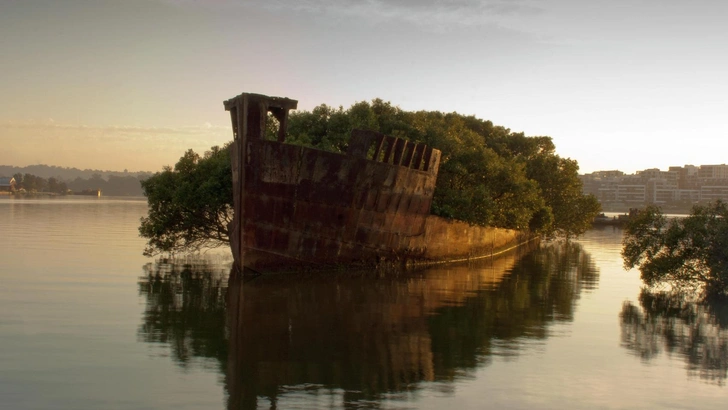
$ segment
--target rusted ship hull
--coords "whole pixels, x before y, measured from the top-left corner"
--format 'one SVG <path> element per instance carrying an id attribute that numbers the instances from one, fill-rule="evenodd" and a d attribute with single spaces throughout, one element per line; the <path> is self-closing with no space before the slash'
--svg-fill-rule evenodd
<path id="1" fill-rule="evenodd" d="M 231 114 L 234 137 L 232 156 L 235 212 L 231 228 L 231 245 L 236 264 L 258 271 L 290 271 L 309 268 L 327 268 L 345 266 L 379 266 L 385 264 L 414 264 L 488 256 L 528 240 L 526 232 L 471 227 L 463 223 L 451 222 L 429 215 L 440 159 L 440 152 L 426 146 L 368 131 L 354 131 L 345 155 L 284 143 L 288 110 L 296 108 L 296 100 L 252 94 L 242 94 L 224 103 Z M 277 142 L 263 139 L 269 112 L 280 124 Z"/>

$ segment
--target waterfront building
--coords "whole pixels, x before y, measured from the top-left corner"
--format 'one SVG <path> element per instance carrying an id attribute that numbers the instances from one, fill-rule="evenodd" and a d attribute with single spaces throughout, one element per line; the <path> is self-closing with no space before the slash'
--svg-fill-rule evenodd
<path id="1" fill-rule="evenodd" d="M 619 170 L 598 171 L 580 176 L 585 194 L 593 194 L 606 208 L 614 207 L 643 206 L 649 204 L 654 204 L 670 207 L 685 207 L 696 203 L 720 200 L 728 202 L 728 165 L 699 165 L 671 166 L 666 172 L 656 168 L 652 168 L 638 171 L 633 174 L 626 174 Z"/>
<path id="2" fill-rule="evenodd" d="M 0 192 L 10 192 L 14 190 L 15 188 L 16 182 L 14 178 L 12 177 L 0 177 Z"/>

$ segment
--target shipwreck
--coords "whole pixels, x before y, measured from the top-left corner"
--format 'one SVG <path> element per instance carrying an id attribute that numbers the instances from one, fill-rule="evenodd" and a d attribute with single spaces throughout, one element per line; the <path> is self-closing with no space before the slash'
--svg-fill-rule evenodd
<path id="1" fill-rule="evenodd" d="M 297 100 L 249 93 L 244 93 L 224 102 L 225 109 L 230 112 L 234 137 L 231 151 L 234 204 L 234 216 L 230 227 L 231 247 L 236 267 L 262 272 L 351 267 L 409 266 L 434 263 L 460 261 L 492 256 L 504 252 L 532 239 L 528 232 L 475 226 L 429 215 L 442 152 L 426 145 L 365 130 L 353 130 L 345 155 L 286 143 L 286 130 L 290 110 L 297 108 Z M 265 131 L 270 116 L 278 121 L 277 140 L 265 139 Z"/>

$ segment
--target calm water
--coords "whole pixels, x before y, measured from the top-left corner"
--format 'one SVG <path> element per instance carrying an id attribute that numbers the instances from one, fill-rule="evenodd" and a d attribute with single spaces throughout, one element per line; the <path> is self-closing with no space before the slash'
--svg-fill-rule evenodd
<path id="1" fill-rule="evenodd" d="M 142 409 L 335 408 L 509 408 L 513 409 L 614 408 L 727 408 L 728 314 L 724 306 L 701 306 L 665 296 L 641 294 L 638 273 L 623 271 L 619 254 L 621 231 L 613 228 L 592 231 L 574 243 L 542 244 L 539 248 L 471 266 L 453 266 L 384 278 L 372 273 L 285 275 L 228 280 L 230 258 L 223 250 L 195 258 L 166 261 L 142 257 L 144 241 L 136 236 L 139 218 L 147 212 L 144 201 L 97 199 L 24 200 L 0 199 L 0 409 Z"/>

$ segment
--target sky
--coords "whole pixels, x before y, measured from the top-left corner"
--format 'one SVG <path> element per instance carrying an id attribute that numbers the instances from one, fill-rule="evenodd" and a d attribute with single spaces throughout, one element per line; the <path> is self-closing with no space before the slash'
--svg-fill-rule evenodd
<path id="1" fill-rule="evenodd" d="M 245 91 L 296 99 L 304 111 L 321 104 L 347 107 L 356 102 L 380 98 L 406 110 L 436 110 L 477 116 L 529 136 L 552 136 L 559 155 L 577 160 L 583 173 L 617 169 L 631 173 L 645 168 L 728 163 L 728 2 L 713 0 L 221 0 L 0 0 L 0 166 L 41 164 L 106 170 L 155 171 L 174 164 L 189 147 L 200 152 L 233 139 L 229 117 L 222 102 Z"/>

